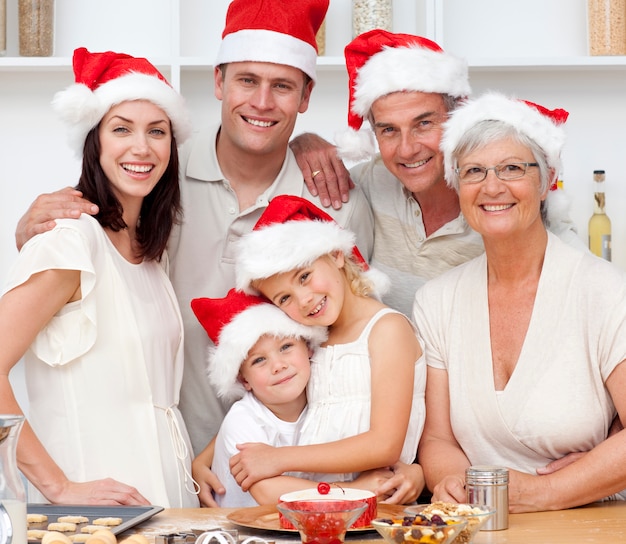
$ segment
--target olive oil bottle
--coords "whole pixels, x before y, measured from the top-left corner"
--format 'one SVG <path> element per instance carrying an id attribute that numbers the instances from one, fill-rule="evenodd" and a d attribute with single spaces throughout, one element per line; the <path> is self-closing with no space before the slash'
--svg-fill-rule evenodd
<path id="1" fill-rule="evenodd" d="M 604 190 L 605 170 L 594 170 L 593 174 L 594 184 L 594 211 L 589 221 L 588 229 L 589 235 L 589 248 L 592 253 L 611 262 L 611 222 L 605 211 L 605 195 Z"/>

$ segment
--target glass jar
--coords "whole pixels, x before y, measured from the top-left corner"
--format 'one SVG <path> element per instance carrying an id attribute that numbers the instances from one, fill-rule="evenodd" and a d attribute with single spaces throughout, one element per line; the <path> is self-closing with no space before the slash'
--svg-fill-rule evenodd
<path id="1" fill-rule="evenodd" d="M 15 544 L 22 544 L 27 542 L 26 494 L 23 482 L 17 467 L 16 453 L 18 437 L 25 418 L 20 415 L 0 415 L 0 543 Z"/>
<path id="2" fill-rule="evenodd" d="M 352 5 L 353 33 L 354 38 L 363 33 L 375 29 L 381 29 L 391 31 L 393 26 L 392 9 L 392 0 L 353 0 Z"/>
<path id="3" fill-rule="evenodd" d="M 316 44 L 318 52 L 318 56 L 325 56 L 326 27 L 326 20 L 324 20 L 318 31 L 316 35 Z"/>
<path id="4" fill-rule="evenodd" d="M 0 56 L 6 55 L 6 0 L 0 0 Z"/>
<path id="5" fill-rule="evenodd" d="M 54 0 L 18 0 L 19 44 L 19 55 L 29 57 L 40 56 L 44 57 L 53 55 L 54 33 Z"/>
<path id="6" fill-rule="evenodd" d="M 588 0 L 588 17 L 589 51 L 591 55 L 626 55 L 626 0 Z"/>

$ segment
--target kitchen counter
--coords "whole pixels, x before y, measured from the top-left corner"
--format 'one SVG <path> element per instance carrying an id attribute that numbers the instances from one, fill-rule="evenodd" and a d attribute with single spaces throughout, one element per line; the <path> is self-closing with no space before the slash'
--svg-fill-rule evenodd
<path id="1" fill-rule="evenodd" d="M 509 518 L 509 529 L 501 531 L 481 531 L 474 540 L 474 544 L 601 544 L 626 543 L 626 502 L 596 503 L 583 507 L 568 510 L 521 514 L 511 514 Z M 120 540 L 134 531 L 145 535 L 152 543 L 156 535 L 220 528 L 238 530 L 240 540 L 250 536 L 256 536 L 278 544 L 300 542 L 299 536 L 295 533 L 262 530 L 240 526 L 229 521 L 227 516 L 238 509 L 202 508 L 200 509 L 166 509 L 122 536 Z M 369 544 L 382 542 L 382 538 L 374 531 L 348 533 L 346 544 Z M 401 511 L 404 507 L 396 507 Z"/>

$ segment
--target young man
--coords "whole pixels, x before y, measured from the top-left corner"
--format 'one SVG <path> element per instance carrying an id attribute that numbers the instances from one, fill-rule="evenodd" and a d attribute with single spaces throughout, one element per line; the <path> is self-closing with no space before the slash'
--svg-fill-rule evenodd
<path id="1" fill-rule="evenodd" d="M 222 42 L 215 64 L 215 94 L 222 102 L 220 125 L 202 130 L 181 153 L 183 223 L 169 241 L 170 273 L 183 315 L 185 335 L 185 369 L 181 393 L 180 406 L 196 453 L 200 452 L 216 434 L 230 404 L 220 401 L 206 378 L 206 355 L 210 341 L 191 311 L 190 301 L 197 296 L 222 297 L 234 284 L 233 243 L 243 234 L 250 231 L 271 199 L 280 193 L 301 196 L 319 204 L 319 199 L 310 195 L 303 182 L 303 176 L 288 145 L 298 114 L 307 111 L 310 95 L 315 83 L 317 58 L 315 36 L 326 14 L 329 0 L 234 0 L 229 6 Z M 21 220 L 16 237 L 20 246 L 31 234 L 53 227 L 51 220 L 62 217 L 77 217 L 79 211 L 94 213 L 93 208 L 68 191 L 45 198 L 41 196 Z M 351 192 L 350 202 L 337 211 L 329 212 L 339 223 L 357 234 L 357 245 L 367 260 L 370 256 L 373 244 L 373 217 L 363 192 L 357 189 Z"/>
<path id="2" fill-rule="evenodd" d="M 234 267 L 233 244 L 244 234 L 250 231 L 271 199 L 280 193 L 301 196 L 318 203 L 307 191 L 300 171 L 288 146 L 298 114 L 306 112 L 315 80 L 316 53 L 315 35 L 326 13 L 329 0 L 308 0 L 296 3 L 285 0 L 235 0 L 229 7 L 222 43 L 215 64 L 215 94 L 221 101 L 221 124 L 201 131 L 183 155 L 180 163 L 185 165 L 182 185 L 184 221 L 170 243 L 171 278 L 182 309 L 185 332 L 185 368 L 180 405 L 196 452 L 200 452 L 217 431 L 229 405 L 219 401 L 205 377 L 206 354 L 210 341 L 190 310 L 189 301 L 198 296 L 221 297 L 234 285 Z M 365 195 L 358 189 L 352 193 L 349 205 L 344 209 L 329 212 L 341 225 L 356 232 L 359 249 L 369 258 L 373 244 L 373 219 Z M 277 9 L 292 16 L 278 18 L 274 15 Z"/>

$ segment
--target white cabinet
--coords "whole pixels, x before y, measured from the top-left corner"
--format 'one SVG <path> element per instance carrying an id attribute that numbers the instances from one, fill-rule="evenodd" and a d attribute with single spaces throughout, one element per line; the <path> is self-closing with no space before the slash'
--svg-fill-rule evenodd
<path id="1" fill-rule="evenodd" d="M 572 113 L 567 124 L 568 141 L 564 155 L 564 184 L 573 201 L 572 214 L 582 239 L 587 239 L 587 221 L 592 211 L 592 170 L 602 168 L 606 170 L 607 210 L 613 222 L 613 254 L 615 263 L 626 270 L 626 213 L 626 182 L 622 161 L 626 139 L 626 108 L 622 106 L 626 90 L 626 57 L 590 57 L 587 53 L 586 0 L 394 0 L 394 31 L 425 35 L 434 39 L 448 52 L 468 58 L 473 90 L 499 89 L 550 107 L 563 107 Z M 55 56 L 47 58 L 18 57 L 17 20 L 17 0 L 8 0 L 7 56 L 0 59 L 0 283 L 15 255 L 13 233 L 16 222 L 36 194 L 76 183 L 80 166 L 65 144 L 64 132 L 48 105 L 54 93 L 72 83 L 71 54 L 75 47 L 84 46 L 92 50 L 116 50 L 149 57 L 185 96 L 193 112 L 195 127 L 219 120 L 219 104 L 213 96 L 211 65 L 219 45 L 229 0 L 56 0 Z M 319 58 L 319 80 L 308 112 L 300 117 L 295 131 L 315 131 L 330 139 L 347 124 L 347 82 L 342 49 L 352 37 L 351 0 L 331 0 L 326 23 L 326 56 Z"/>

